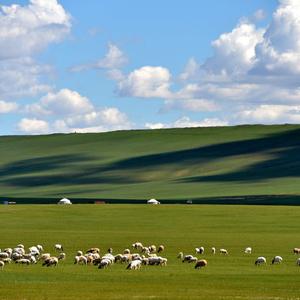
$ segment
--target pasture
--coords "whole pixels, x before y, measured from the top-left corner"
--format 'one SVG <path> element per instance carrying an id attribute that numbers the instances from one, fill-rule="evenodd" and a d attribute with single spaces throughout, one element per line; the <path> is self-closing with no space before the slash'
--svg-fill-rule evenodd
<path id="1" fill-rule="evenodd" d="M 4 206 L 0 207 L 0 249 L 23 242 L 27 248 L 38 243 L 43 245 L 46 252 L 54 253 L 53 244 L 62 243 L 68 258 L 56 268 L 45 268 L 40 264 L 27 266 L 13 264 L 7 265 L 0 273 L 0 300 L 75 299 L 210 299 L 239 299 L 243 300 L 256 299 L 267 300 L 300 299 L 300 267 L 295 266 L 296 258 L 291 249 L 300 246 L 299 224 L 300 208 L 296 207 L 273 206 L 165 205 L 157 206 L 135 205 L 81 205 L 65 206 L 43 205 L 26 205 Z M 73 258 L 77 250 L 85 250 L 91 247 L 99 247 L 103 255 L 108 247 L 112 247 L 116 255 L 136 241 L 140 241 L 144 244 L 164 244 L 166 248 L 162 256 L 169 258 L 167 267 L 151 266 L 143 266 L 141 270 L 133 271 L 126 270 L 126 265 L 116 264 L 106 270 L 100 270 L 93 266 L 81 266 L 73 264 Z M 207 259 L 208 267 L 196 271 L 193 264 L 183 263 L 176 258 L 178 252 L 182 250 L 186 254 L 195 254 L 194 247 L 205 246 L 205 254 L 196 256 Z M 212 255 L 209 250 L 212 246 L 218 248 L 226 248 L 229 252 L 229 256 Z M 255 267 L 254 262 L 257 257 L 262 255 L 267 258 L 267 265 Z M 281 255 L 285 261 L 280 265 L 270 265 L 273 255 Z M 249 245 L 254 249 L 251 255 L 244 254 L 243 249 Z"/>

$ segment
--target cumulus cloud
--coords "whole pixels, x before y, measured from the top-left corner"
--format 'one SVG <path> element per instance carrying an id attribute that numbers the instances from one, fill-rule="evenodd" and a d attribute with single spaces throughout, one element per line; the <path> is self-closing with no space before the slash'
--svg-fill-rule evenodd
<path id="1" fill-rule="evenodd" d="M 219 38 L 212 42 L 212 44 L 214 51 L 214 56 L 207 60 L 202 67 L 207 73 L 233 75 L 239 75 L 244 74 L 252 68 L 255 62 L 255 48 L 258 43 L 262 42 L 265 29 L 256 29 L 255 24 L 245 23 L 241 23 L 230 32 L 222 34 Z"/>
<path id="2" fill-rule="evenodd" d="M 188 116 L 184 116 L 172 123 L 146 123 L 144 128 L 151 129 L 174 128 L 181 128 L 202 127 L 211 127 L 228 126 L 229 124 L 227 121 L 218 119 L 219 118 L 206 118 L 202 120 L 198 121 L 191 120 Z"/>
<path id="3" fill-rule="evenodd" d="M 41 98 L 39 102 L 31 104 L 26 106 L 25 110 L 29 113 L 36 115 L 48 115 L 52 114 L 59 115 L 69 115 L 80 114 L 84 113 L 91 112 L 94 108 L 92 104 L 88 98 L 81 95 L 78 92 L 67 89 L 62 89 L 56 93 L 50 92 L 46 95 Z"/>
<path id="4" fill-rule="evenodd" d="M 168 69 L 158 66 L 145 66 L 131 72 L 122 80 L 118 84 L 118 90 L 120 95 L 125 96 L 129 96 L 145 98 L 168 98 L 171 94 L 169 89 L 171 82 L 171 75 Z"/>
<path id="5" fill-rule="evenodd" d="M 17 126 L 19 131 L 28 134 L 44 134 L 49 133 L 50 127 L 49 129 L 49 125 L 46 121 L 33 118 L 34 119 L 24 118 L 18 123 L 18 125 Z"/>
<path id="6" fill-rule="evenodd" d="M 55 0 L 30 0 L 30 4 L 27 6 L 22 6 L 14 4 L 10 6 L 0 6 L 0 59 L 15 58 L 30 56 L 40 51 L 53 42 L 58 42 L 69 33 L 71 25 L 69 16 L 61 5 Z"/>
<path id="7" fill-rule="evenodd" d="M 52 89 L 50 85 L 42 83 L 42 79 L 46 74 L 50 74 L 52 70 L 51 66 L 38 64 L 35 60 L 29 57 L 25 57 L 23 58 L 19 58 L 3 60 L 0 60 L 0 97 L 4 99 L 12 99 L 24 97 L 28 97 L 47 92 Z"/>
<path id="8" fill-rule="evenodd" d="M 18 104 L 14 102 L 10 102 L 2 101 L 0 99 L 0 113 L 3 114 L 4 114 L 16 111 L 18 108 Z"/>
<path id="9" fill-rule="evenodd" d="M 300 106 L 278 105 L 259 105 L 259 106 L 241 111 L 237 115 L 238 120 L 243 122 L 252 123 L 270 124 L 275 123 L 300 123 Z"/>
<path id="10" fill-rule="evenodd" d="M 79 72 L 91 69 L 105 69 L 112 70 L 115 72 L 119 71 L 119 67 L 120 68 L 128 62 L 128 60 L 125 54 L 115 45 L 109 42 L 108 47 L 108 51 L 105 56 L 105 57 L 97 61 L 92 63 L 84 64 L 72 67 L 70 70 L 73 72 Z"/>
<path id="11" fill-rule="evenodd" d="M 172 100 L 166 100 L 162 109 L 163 112 L 167 112 L 174 109 L 195 112 L 210 112 L 219 110 L 220 108 L 215 102 L 204 99 L 199 99 L 195 98 L 195 99 Z"/>

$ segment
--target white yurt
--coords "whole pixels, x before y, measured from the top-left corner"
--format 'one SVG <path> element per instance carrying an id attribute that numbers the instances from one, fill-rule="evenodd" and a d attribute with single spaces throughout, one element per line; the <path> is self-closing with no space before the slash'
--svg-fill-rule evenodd
<path id="1" fill-rule="evenodd" d="M 151 199 L 147 201 L 147 205 L 148 204 L 156 205 L 161 203 L 157 200 L 155 199 Z"/>
<path id="2" fill-rule="evenodd" d="M 60 200 L 59 201 L 57 204 L 62 205 L 69 205 L 73 203 L 69 200 L 70 199 L 64 198 Z"/>

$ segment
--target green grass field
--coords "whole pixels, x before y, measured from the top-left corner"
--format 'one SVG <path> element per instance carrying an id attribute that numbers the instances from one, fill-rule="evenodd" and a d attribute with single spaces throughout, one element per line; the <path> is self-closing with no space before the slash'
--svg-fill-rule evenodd
<path id="1" fill-rule="evenodd" d="M 281 206 L 274 207 L 270 206 L 168 205 L 155 206 L 137 205 L 75 205 L 71 206 L 37 205 L 19 205 L 15 206 L 0 206 L 0 249 L 23 242 L 26 247 L 39 243 L 43 245 L 46 251 L 53 251 L 53 245 L 58 242 L 63 244 L 68 258 L 56 268 L 44 268 L 40 264 L 28 266 L 14 265 L 6 265 L 4 270 L 0 272 L 0 300 L 73 299 L 181 299 L 239 299 L 243 300 L 254 299 L 269 300 L 300 299 L 300 268 L 295 265 L 296 257 L 292 252 L 292 248 L 300 246 L 299 228 L 300 208 Z M 146 244 L 164 244 L 166 249 L 163 255 L 168 258 L 168 267 L 145 267 L 138 271 L 125 271 L 125 265 L 117 264 L 106 270 L 99 270 L 92 266 L 81 266 L 73 265 L 73 257 L 76 251 L 94 246 L 100 247 L 104 253 L 108 247 L 113 247 L 115 255 L 138 240 Z M 192 254 L 195 247 L 204 246 L 207 252 L 202 256 L 208 261 L 207 269 L 195 270 L 191 264 L 183 264 L 176 257 L 179 251 Z M 207 251 L 213 246 L 228 249 L 229 253 L 228 257 L 217 254 L 214 256 Z M 269 261 L 266 266 L 254 267 L 255 258 L 262 255 Z M 284 260 L 282 265 L 271 266 L 270 262 L 273 255 L 281 255 Z M 245 255 L 242 250 L 247 246 L 253 247 L 253 254 Z"/>
<path id="2" fill-rule="evenodd" d="M 168 199 L 193 199 L 207 197 L 221 197 L 250 195 L 300 195 L 300 125 L 286 125 L 264 126 L 257 125 L 229 127 L 125 131 L 93 134 L 57 134 L 45 136 L 22 136 L 0 137 L 0 183 L 1 199 L 15 197 L 20 199 L 29 198 L 41 199 L 50 198 L 57 199 L 63 197 L 82 199 L 90 198 L 103 200 L 110 199 L 131 200 L 157 198 L 161 200 Z"/>

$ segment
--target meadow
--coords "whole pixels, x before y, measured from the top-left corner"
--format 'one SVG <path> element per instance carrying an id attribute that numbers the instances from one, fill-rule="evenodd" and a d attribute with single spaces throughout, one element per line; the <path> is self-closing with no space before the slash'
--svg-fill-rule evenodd
<path id="1" fill-rule="evenodd" d="M 292 252 L 292 248 L 300 246 L 299 226 L 300 208 L 284 206 L 192 205 L 163 205 L 157 206 L 135 205 L 76 205 L 68 206 L 46 205 L 21 205 L 9 206 L 1 205 L 0 210 L 0 249 L 23 242 L 27 248 L 38 243 L 43 245 L 45 250 L 54 254 L 54 243 L 62 243 L 68 258 L 56 268 L 44 268 L 41 264 L 26 266 L 13 264 L 5 266 L 4 270 L 0 272 L 0 300 L 8 300 L 97 299 L 238 299 L 244 300 L 259 299 L 263 300 L 300 299 L 300 267 L 296 266 L 296 257 Z M 84 250 L 94 246 L 99 247 L 103 253 L 111 246 L 116 255 L 136 241 L 140 241 L 145 244 L 164 244 L 166 248 L 163 256 L 168 258 L 168 265 L 164 267 L 147 266 L 137 271 L 126 270 L 126 265 L 116 264 L 106 270 L 100 270 L 93 266 L 79 266 L 73 264 L 73 258 L 77 250 Z M 208 267 L 196 271 L 193 264 L 183 263 L 176 258 L 179 251 L 189 254 L 194 254 L 194 247 L 205 246 L 205 253 L 201 256 L 208 261 Z M 209 251 L 212 246 L 219 248 L 226 248 L 229 252 L 229 256 L 213 255 Z M 255 258 L 262 255 L 267 258 L 267 265 L 258 267 L 254 265 Z M 285 261 L 280 265 L 271 265 L 271 258 L 276 255 L 281 255 Z M 243 249 L 249 245 L 254 249 L 251 255 L 244 254 Z"/>

